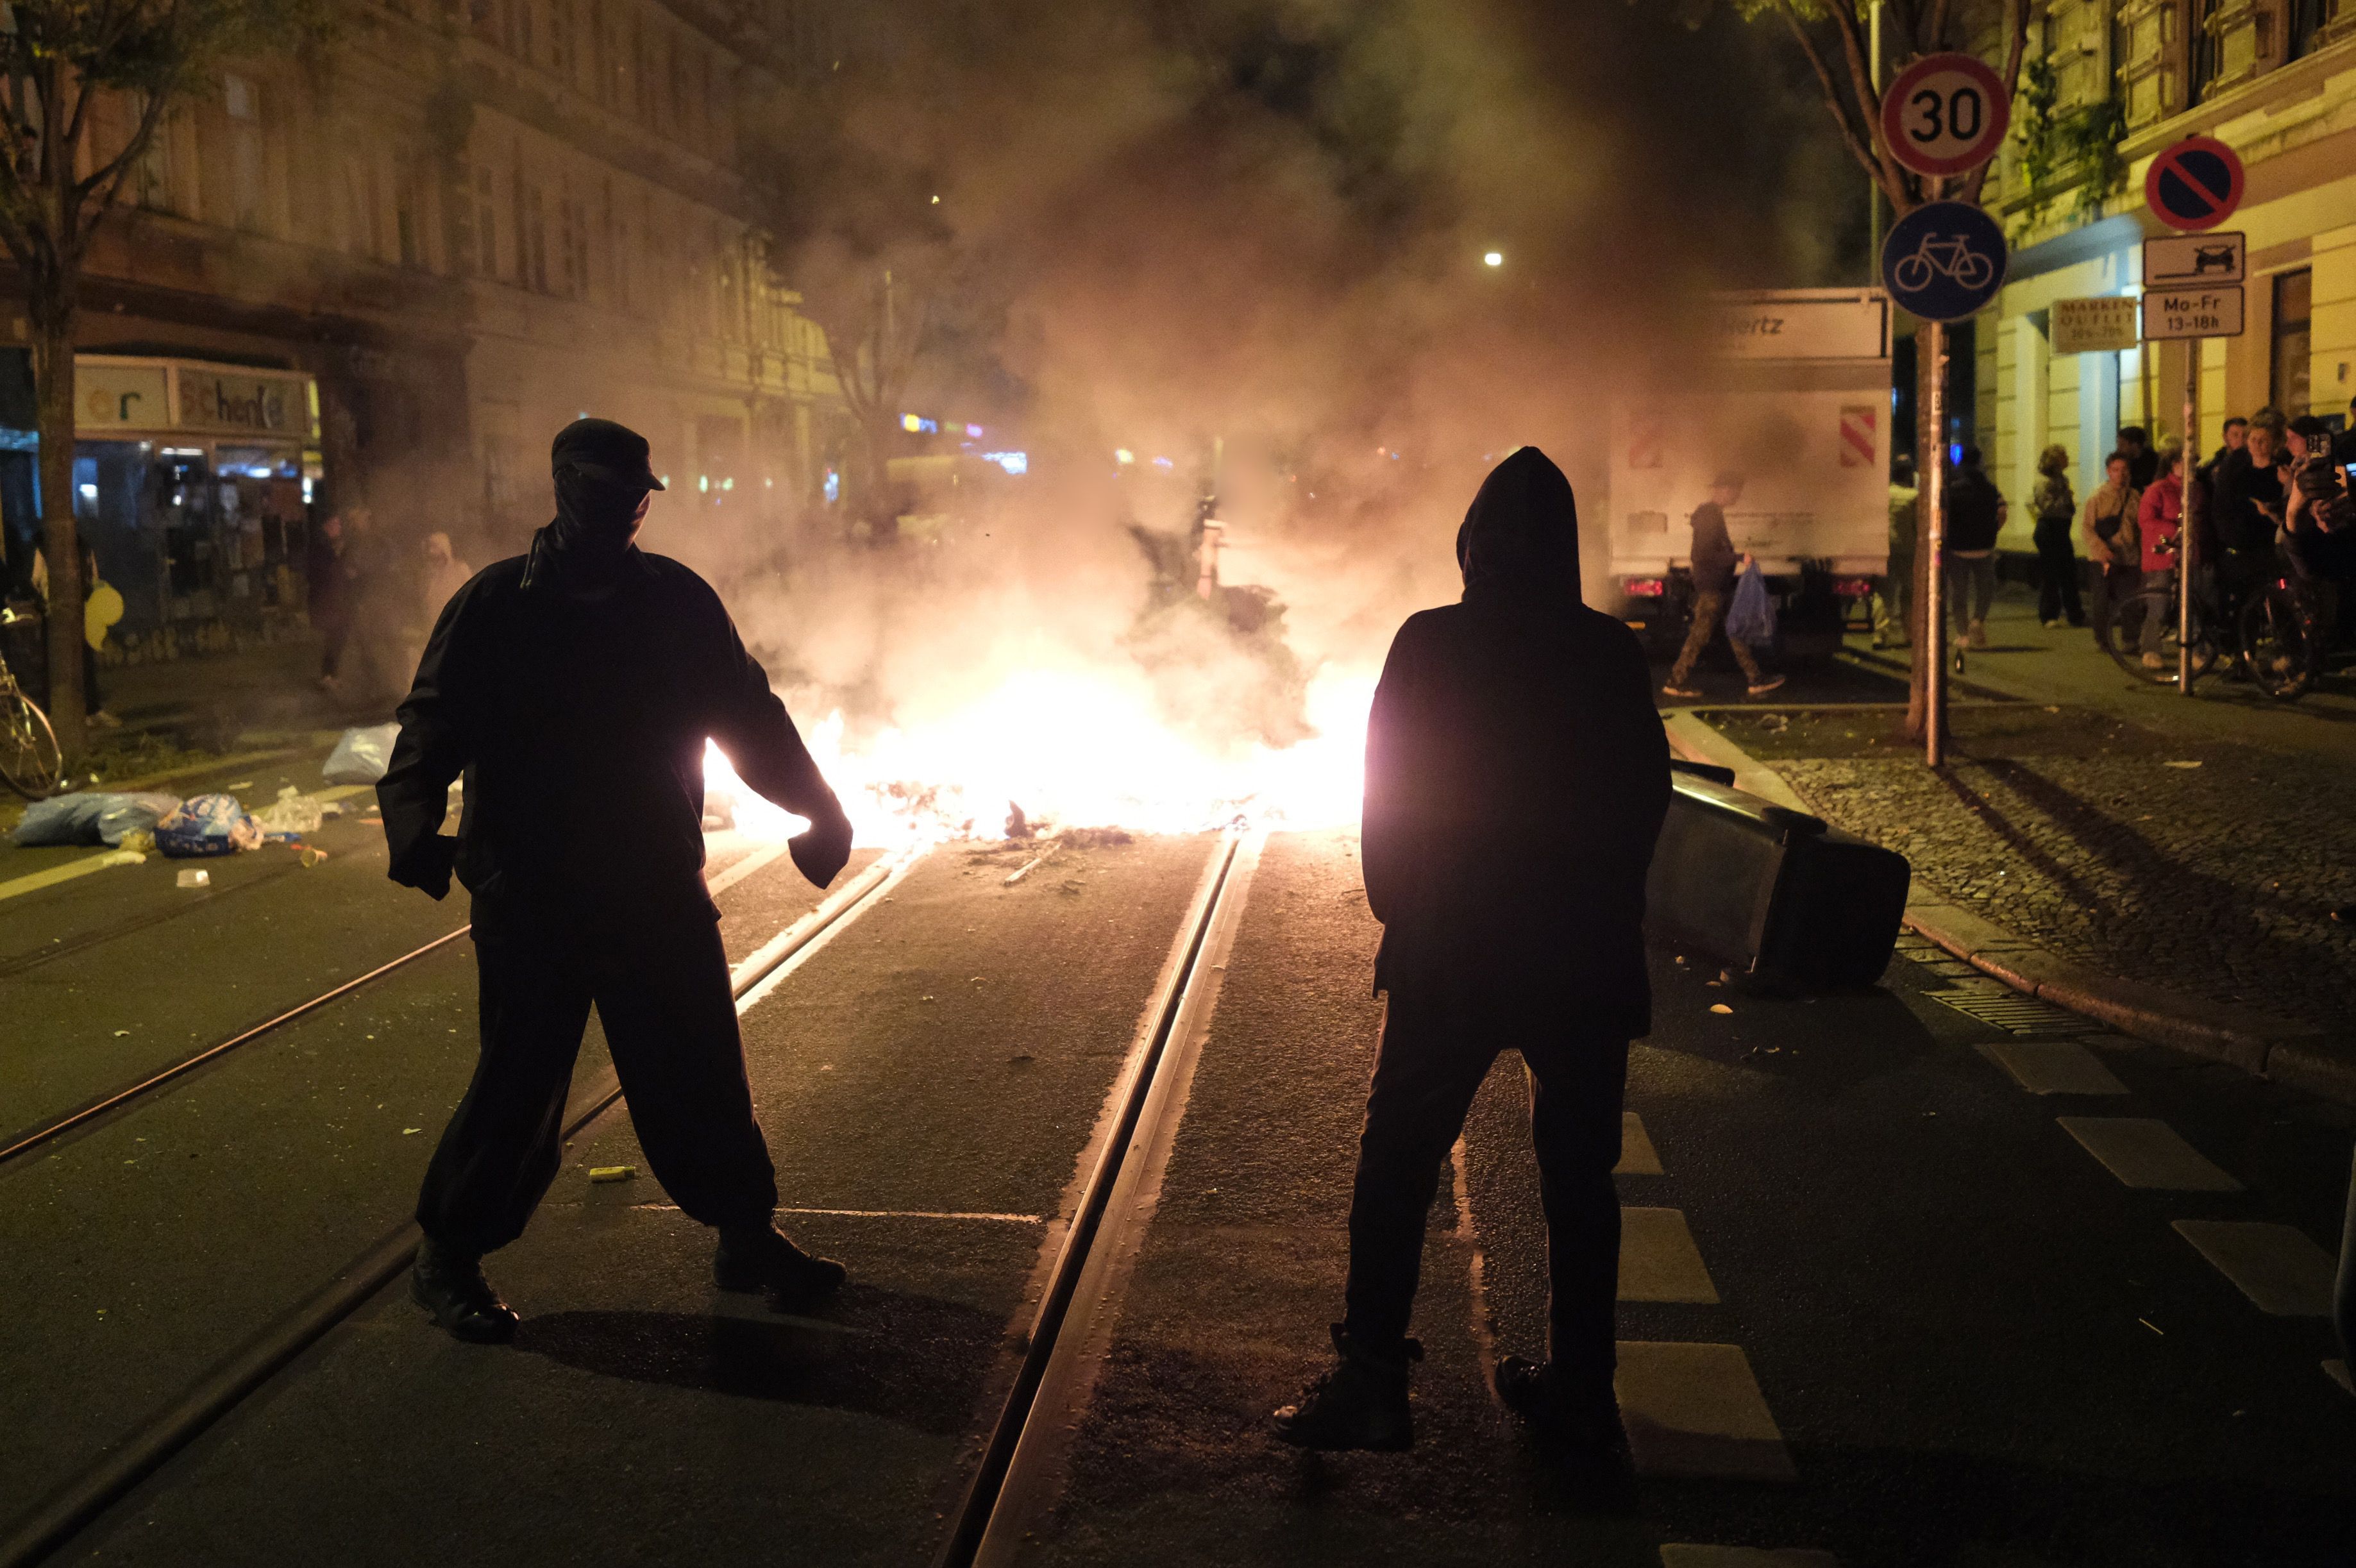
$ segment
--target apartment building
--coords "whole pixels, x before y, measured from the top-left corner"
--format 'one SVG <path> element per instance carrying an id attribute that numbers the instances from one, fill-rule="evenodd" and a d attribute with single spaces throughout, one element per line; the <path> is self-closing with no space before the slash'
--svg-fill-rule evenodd
<path id="1" fill-rule="evenodd" d="M 477 563 L 517 549 L 546 512 L 546 446 L 559 425 L 585 413 L 620 419 L 648 433 L 674 499 L 762 527 L 780 524 L 822 485 L 840 416 L 825 342 L 766 267 L 759 193 L 747 177 L 744 107 L 830 65 L 831 24 L 814 0 L 370 0 L 356 5 L 325 69 L 279 59 L 231 65 L 166 125 L 94 250 L 84 299 L 76 502 L 104 575 L 124 590 L 128 637 L 164 647 L 293 614 L 305 542 L 326 509 L 367 504 L 392 549 L 443 529 Z M 1 500 L 15 535 L 29 529 L 23 435 L 0 439 Z M 0 375 L 0 424 L 30 424 L 10 410 L 8 378 Z M 120 121 L 92 127 L 100 150 L 125 134 Z"/>
<path id="2" fill-rule="evenodd" d="M 2183 343 L 2149 344 L 2122 351 L 2055 354 L 2050 317 L 2056 300 L 2140 294 L 2141 241 L 2164 230 L 2145 212 L 2143 180 L 2154 153 L 2190 134 L 2216 136 L 2235 148 L 2248 169 L 2242 208 L 2225 227 L 2247 233 L 2250 274 L 2244 334 L 2200 341 L 2197 449 L 2214 451 L 2226 417 L 2267 407 L 2340 419 L 2356 393 L 2356 0 L 2051 0 L 2033 20 L 2029 81 L 2015 103 L 2015 128 L 1986 198 L 2013 235 L 2013 263 L 2000 297 L 1977 321 L 1976 416 L 1993 477 L 2015 501 L 2004 545 L 2029 549 L 2028 498 L 2039 452 L 2051 442 L 2069 449 L 2079 495 L 2092 490 L 2121 424 L 2143 424 L 2163 439 L 2179 435 L 2190 354 Z"/>

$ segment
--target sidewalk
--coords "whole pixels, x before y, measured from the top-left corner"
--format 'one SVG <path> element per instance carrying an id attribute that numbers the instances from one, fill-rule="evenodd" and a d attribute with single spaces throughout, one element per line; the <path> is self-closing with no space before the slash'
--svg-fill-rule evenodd
<path id="1" fill-rule="evenodd" d="M 1708 712 L 1708 724 L 1783 779 L 1811 811 L 1843 828 L 1907 854 L 1915 871 L 1911 922 L 2017 984 L 2125 1027 L 2116 1013 L 2148 1015 L 2136 1032 L 2305 1081 L 2336 1098 L 2356 1099 L 2356 933 L 2328 912 L 2356 898 L 2356 812 L 2349 810 L 2356 756 L 2356 707 L 2343 681 L 2297 704 L 2275 704 L 2208 682 L 2193 700 L 2130 680 L 2079 631 L 2048 633 L 2035 624 L 2033 603 L 2017 587 L 2001 597 L 1989 627 L 1995 648 L 1969 655 L 1969 680 L 2023 700 L 2017 704 L 1957 710 L 1950 767 L 1934 775 L 1898 733 L 1903 714 Z"/>

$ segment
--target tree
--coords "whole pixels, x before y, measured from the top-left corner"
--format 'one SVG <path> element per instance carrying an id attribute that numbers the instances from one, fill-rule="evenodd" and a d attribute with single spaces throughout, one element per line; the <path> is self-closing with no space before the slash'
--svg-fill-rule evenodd
<path id="1" fill-rule="evenodd" d="M 13 0 L 0 17 L 0 241 L 21 275 L 36 390 L 39 487 L 50 605 L 47 640 L 51 715 L 64 755 L 73 761 L 84 753 L 85 714 L 81 676 L 82 585 L 72 502 L 76 327 L 83 264 L 90 243 L 174 106 L 200 90 L 219 59 L 243 51 L 315 45 L 324 37 L 327 0 Z M 127 108 L 128 134 L 112 148 L 95 145 L 93 113 L 109 97 Z"/>
<path id="2" fill-rule="evenodd" d="M 1992 27 L 2004 57 L 2000 78 L 2009 88 L 2020 79 L 2029 16 L 2029 0 L 1734 0 L 1740 12 L 1752 19 L 1780 21 L 1808 61 L 1843 144 L 1898 217 L 1935 199 L 1979 200 L 1988 165 L 1954 177 L 1922 177 L 1903 169 L 1891 156 L 1882 132 L 1881 100 L 1876 82 L 1874 12 L 1893 38 L 1880 41 L 1884 57 L 1899 63 L 1942 50 L 1964 48 Z M 1929 726 L 1927 638 L 1922 615 L 1931 565 L 1929 510 L 1918 509 L 1914 578 L 1909 604 L 1912 679 L 1907 726 L 1910 736 L 1922 739 Z M 1926 465 L 1939 461 L 1944 433 L 1928 427 L 1933 388 L 1944 369 L 1941 355 L 1917 355 L 1918 460 Z"/>

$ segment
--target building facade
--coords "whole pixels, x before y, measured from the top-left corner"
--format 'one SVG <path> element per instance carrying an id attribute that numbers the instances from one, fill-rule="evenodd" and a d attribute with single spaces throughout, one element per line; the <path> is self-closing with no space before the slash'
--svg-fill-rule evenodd
<path id="1" fill-rule="evenodd" d="M 829 16 L 807 0 L 370 0 L 354 5 L 327 62 L 235 61 L 168 120 L 93 248 L 83 297 L 84 379 L 260 377 L 300 406 L 305 427 L 262 462 L 208 431 L 129 424 L 91 403 L 76 500 L 106 577 L 161 588 L 129 599 L 124 632 L 177 646 L 188 628 L 293 612 L 308 533 L 327 510 L 366 504 L 386 545 L 398 553 L 438 529 L 477 563 L 513 552 L 545 516 L 547 444 L 562 424 L 587 413 L 626 421 L 648 434 L 674 499 L 743 521 L 747 538 L 787 524 L 822 484 L 840 407 L 823 338 L 771 275 L 761 229 L 764 195 L 748 177 L 747 111 L 832 63 Z M 243 482 L 266 497 L 268 531 L 257 540 L 232 490 Z M 128 104 L 91 127 L 93 156 L 123 145 Z M 30 519 L 10 516 L 12 568 Z M 25 489 L 0 474 L 0 503 Z"/>
<path id="2" fill-rule="evenodd" d="M 2040 452 L 2051 442 L 2066 448 L 2081 499 L 2097 484 L 2120 425 L 2142 424 L 2161 440 L 2179 437 L 2191 350 L 2177 341 L 2114 351 L 2056 354 L 2051 319 L 2057 300 L 2140 295 L 2142 240 L 2169 231 L 2145 212 L 2144 179 L 2154 154 L 2190 134 L 2218 137 L 2237 150 L 2248 171 L 2241 209 L 2222 228 L 2248 235 L 2244 332 L 2199 340 L 2198 451 L 2215 451 L 2225 418 L 2266 407 L 2342 419 L 2356 391 L 2356 0 L 2051 0 L 2033 17 L 2024 88 L 2015 101 L 2015 127 L 1985 199 L 2013 236 L 2013 262 L 2002 294 L 1976 325 L 1976 420 L 1993 478 L 2015 503 L 2003 541 L 2007 549 L 2030 549 L 2028 500 Z"/>

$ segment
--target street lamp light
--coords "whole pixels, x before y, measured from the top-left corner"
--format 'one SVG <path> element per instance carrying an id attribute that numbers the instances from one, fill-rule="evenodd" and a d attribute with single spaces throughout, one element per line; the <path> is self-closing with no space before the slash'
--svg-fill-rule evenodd
<path id="1" fill-rule="evenodd" d="M 1483 257 L 1483 263 L 1490 268 L 1497 268 L 1502 266 L 1504 259 L 1501 252 L 1492 250 L 1485 252 Z"/>

